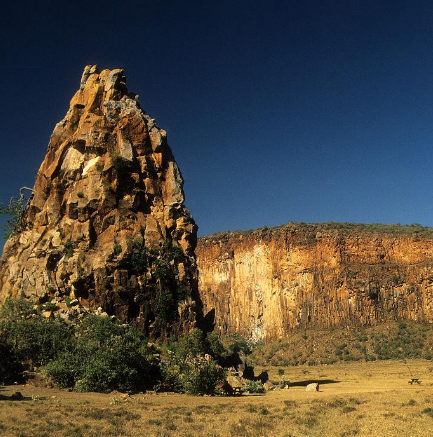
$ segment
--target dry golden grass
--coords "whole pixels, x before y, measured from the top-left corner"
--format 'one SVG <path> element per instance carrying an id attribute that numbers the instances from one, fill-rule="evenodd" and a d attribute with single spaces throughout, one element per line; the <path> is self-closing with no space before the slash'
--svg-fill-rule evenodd
<path id="1" fill-rule="evenodd" d="M 136 395 L 123 399 L 120 394 L 72 393 L 64 391 L 31 387 L 9 386 L 1 389 L 0 395 L 4 398 L 19 390 L 26 398 L 20 401 L 0 400 L 0 436 L 40 437 L 51 436 L 83 437 L 122 436 L 127 437 L 150 436 L 214 436 L 252 437 L 265 436 L 341 436 L 433 436 L 433 364 L 427 360 L 385 362 L 338 364 L 325 366 L 286 368 L 285 375 L 295 385 L 287 390 L 276 390 L 260 396 L 246 395 L 237 398 L 217 397 L 195 397 L 184 395 Z M 306 392 L 303 385 L 312 380 L 329 381 L 320 385 L 320 392 Z M 418 378 L 422 380 L 422 385 L 408 385 L 409 378 Z M 271 380 L 280 379 L 276 369 L 270 369 Z"/>

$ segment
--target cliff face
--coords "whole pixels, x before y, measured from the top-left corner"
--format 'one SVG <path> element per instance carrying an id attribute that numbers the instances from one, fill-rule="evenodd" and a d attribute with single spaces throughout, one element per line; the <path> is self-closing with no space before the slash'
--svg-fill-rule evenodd
<path id="1" fill-rule="evenodd" d="M 195 259 L 196 227 L 191 216 L 184 206 L 183 179 L 166 140 L 166 133 L 140 108 L 137 95 L 127 91 L 123 69 L 98 71 L 97 66 L 87 66 L 84 71 L 79 89 L 73 97 L 65 118 L 56 125 L 50 140 L 46 156 L 39 170 L 32 195 L 25 209 L 18 233 L 9 238 L 5 246 L 0 268 L 0 299 L 23 296 L 42 300 L 54 295 L 80 299 L 84 305 L 101 306 L 109 313 L 137 324 L 146 332 L 161 332 L 172 326 L 174 330 L 194 322 L 192 297 L 197 281 Z"/>
<path id="2" fill-rule="evenodd" d="M 392 319 L 403 319 L 433 322 L 433 230 L 416 226 L 395 226 L 328 224 L 307 225 L 303 224 L 289 224 L 278 228 L 220 234 L 200 238 L 196 252 L 199 271 L 199 291 L 204 307 L 204 313 L 215 313 L 216 332 L 227 333 L 237 332 L 254 339 L 281 337 L 299 328 L 357 325 L 372 325 Z"/>

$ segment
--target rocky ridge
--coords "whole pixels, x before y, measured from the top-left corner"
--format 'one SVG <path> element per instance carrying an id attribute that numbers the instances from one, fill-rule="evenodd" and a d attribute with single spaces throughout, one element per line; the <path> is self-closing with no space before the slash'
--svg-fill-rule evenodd
<path id="1" fill-rule="evenodd" d="M 213 319 L 217 332 L 224 334 L 236 332 L 254 340 L 284 337 L 299 329 L 353 326 L 372 326 L 391 320 L 413 320 L 433 323 L 433 229 L 416 225 L 401 226 L 341 224 L 303 224 L 291 223 L 285 226 L 242 232 L 228 232 L 200 238 L 196 249 L 199 272 L 199 291 L 207 319 Z"/>
<path id="2" fill-rule="evenodd" d="M 10 297 L 25 297 L 44 302 L 56 298 L 78 300 L 84 307 L 101 308 L 109 314 L 138 325 L 146 333 L 159 334 L 171 329 L 180 330 L 195 323 L 195 305 L 197 277 L 194 251 L 196 244 L 196 225 L 184 205 L 183 180 L 167 141 L 166 133 L 141 108 L 136 94 L 127 91 L 125 73 L 120 69 L 99 71 L 96 65 L 85 67 L 79 89 L 72 99 L 66 117 L 56 125 L 50 139 L 47 153 L 38 173 L 32 194 L 25 208 L 18 232 L 11 236 L 5 245 L 0 267 L 0 301 Z"/>

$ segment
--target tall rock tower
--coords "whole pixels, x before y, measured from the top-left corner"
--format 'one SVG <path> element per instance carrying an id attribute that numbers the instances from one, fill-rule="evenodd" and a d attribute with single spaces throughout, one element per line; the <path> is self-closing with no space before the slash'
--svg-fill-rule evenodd
<path id="1" fill-rule="evenodd" d="M 97 66 L 86 66 L 79 89 L 73 97 L 65 118 L 55 126 L 45 158 L 38 173 L 33 192 L 25 209 L 19 231 L 6 242 L 0 266 L 0 301 L 9 296 L 44 300 L 54 295 L 78 299 L 90 306 L 102 306 L 108 313 L 136 324 L 146 333 L 157 335 L 173 331 L 181 331 L 194 323 L 197 276 L 194 252 L 196 243 L 196 226 L 184 203 L 183 180 L 167 141 L 166 134 L 139 106 L 138 95 L 128 92 L 122 69 L 98 71 Z"/>

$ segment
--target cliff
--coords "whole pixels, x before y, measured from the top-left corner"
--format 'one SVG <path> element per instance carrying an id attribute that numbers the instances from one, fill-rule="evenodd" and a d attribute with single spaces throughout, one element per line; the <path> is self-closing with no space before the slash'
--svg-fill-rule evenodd
<path id="1" fill-rule="evenodd" d="M 127 92 L 125 73 L 120 69 L 99 71 L 96 66 L 86 66 L 79 89 L 72 99 L 66 117 L 56 125 L 50 139 L 48 150 L 37 175 L 32 195 L 27 204 L 17 231 L 6 241 L 0 267 L 0 301 L 10 296 L 46 301 L 53 296 L 80 300 L 85 307 L 101 307 L 109 313 L 139 326 L 147 333 L 162 333 L 170 329 L 179 330 L 195 321 L 194 304 L 197 282 L 195 258 L 196 225 L 184 205 L 183 180 L 167 141 L 166 133 L 140 107 L 137 94 Z"/>
<path id="2" fill-rule="evenodd" d="M 351 224 L 297 224 L 291 223 L 281 227 L 244 232 L 230 232 L 200 238 L 196 249 L 199 272 L 199 291 L 208 320 L 214 316 L 217 332 L 228 333 L 236 332 L 253 339 L 282 337 L 300 328 L 320 328 L 355 325 L 369 326 L 391 320 L 400 319 L 433 322 L 433 229 L 416 226 L 359 225 Z"/>

